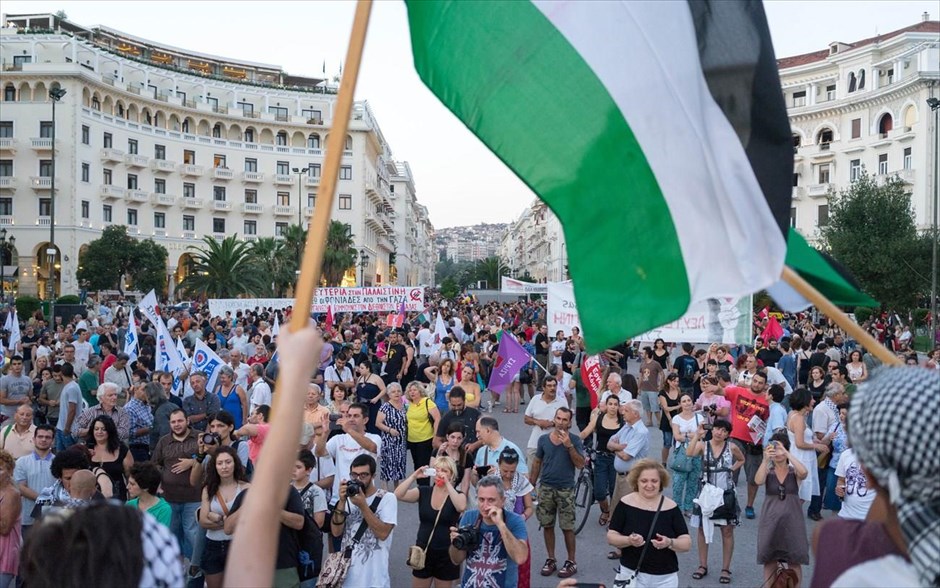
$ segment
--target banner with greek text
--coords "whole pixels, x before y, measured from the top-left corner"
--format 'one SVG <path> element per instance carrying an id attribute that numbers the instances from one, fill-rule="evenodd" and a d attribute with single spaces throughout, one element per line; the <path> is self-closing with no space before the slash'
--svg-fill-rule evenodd
<path id="1" fill-rule="evenodd" d="M 573 327 L 577 326 L 581 330 L 581 325 L 574 294 L 573 282 L 546 283 L 548 297 L 546 322 L 548 327 L 549 336 L 552 340 L 558 330 L 564 331 L 565 336 L 571 336 Z M 582 336 L 586 336 L 582 329 Z"/>
<path id="2" fill-rule="evenodd" d="M 423 287 L 390 286 L 390 287 L 342 288 L 317 288 L 310 312 L 325 313 L 329 306 L 334 314 L 345 312 L 387 312 L 399 311 L 403 302 L 406 312 L 419 312 L 425 310 Z M 211 299 L 207 301 L 211 316 L 223 316 L 225 312 L 235 313 L 239 311 L 270 308 L 279 309 L 293 306 L 295 299 L 273 298 L 245 298 L 241 299 Z"/>
<path id="3" fill-rule="evenodd" d="M 514 294 L 546 294 L 548 291 L 548 284 L 544 283 L 534 283 L 518 280 L 501 275 L 501 293 Z"/>

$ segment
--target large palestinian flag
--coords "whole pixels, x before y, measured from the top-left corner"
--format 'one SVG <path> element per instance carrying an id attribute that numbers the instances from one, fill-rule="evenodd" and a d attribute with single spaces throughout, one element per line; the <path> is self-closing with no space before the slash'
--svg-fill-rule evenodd
<path id="1" fill-rule="evenodd" d="M 588 347 L 596 351 L 682 316 L 691 303 L 714 297 L 748 295 L 779 280 L 784 262 L 791 193 L 792 155 L 791 134 L 763 9 L 759 2 L 545 1 L 413 1 L 407 4 L 416 70 L 432 92 L 554 211 L 563 224 L 578 307 Z"/>

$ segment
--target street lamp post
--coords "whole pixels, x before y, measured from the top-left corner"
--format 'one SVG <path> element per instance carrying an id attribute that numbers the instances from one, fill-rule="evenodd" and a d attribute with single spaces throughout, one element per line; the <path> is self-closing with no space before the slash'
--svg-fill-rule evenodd
<path id="1" fill-rule="evenodd" d="M 937 302 L 938 262 L 938 240 L 940 240 L 940 233 L 938 233 L 938 218 L 940 218 L 940 177 L 938 177 L 938 169 L 940 157 L 940 99 L 931 96 L 926 102 L 934 114 L 934 137 L 935 147 L 933 161 L 933 186 L 934 190 L 933 205 L 932 253 L 931 306 L 931 331 L 932 339 L 930 343 L 931 348 L 936 344 L 938 328 L 937 321 L 937 312 L 938 306 Z"/>
<path id="2" fill-rule="evenodd" d="M 51 159 L 50 180 L 50 236 L 47 251 L 49 258 L 49 269 L 47 286 L 49 301 L 50 323 L 54 326 L 55 271 L 55 217 L 56 143 L 56 105 L 67 93 L 66 89 L 59 87 L 49 90 L 49 96 L 52 101 Z"/>
<path id="3" fill-rule="evenodd" d="M 369 260 L 369 256 L 366 252 L 364 248 L 359 251 L 359 255 L 360 261 L 359 260 L 360 274 L 360 286 L 363 287 L 365 286 L 364 277 L 364 271 L 368 264 Z"/>
<path id="4" fill-rule="evenodd" d="M 0 228 L 0 302 L 6 301 L 5 290 L 5 257 L 8 250 L 11 254 L 11 262 L 12 260 L 12 252 L 15 246 L 15 236 L 11 235 L 8 241 L 7 238 L 7 230 L 4 228 Z"/>

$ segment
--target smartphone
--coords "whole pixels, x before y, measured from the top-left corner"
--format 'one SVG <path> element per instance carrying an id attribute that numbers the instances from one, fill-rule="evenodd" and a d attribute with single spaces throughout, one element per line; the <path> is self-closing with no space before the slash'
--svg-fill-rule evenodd
<path id="1" fill-rule="evenodd" d="M 478 466 L 474 469 L 476 469 L 479 479 L 480 477 L 481 479 L 489 474 L 489 471 L 491 466 Z"/>
<path id="2" fill-rule="evenodd" d="M 436 469 L 434 468 L 429 467 L 424 470 L 425 475 L 429 477 L 433 477 L 436 476 Z"/>

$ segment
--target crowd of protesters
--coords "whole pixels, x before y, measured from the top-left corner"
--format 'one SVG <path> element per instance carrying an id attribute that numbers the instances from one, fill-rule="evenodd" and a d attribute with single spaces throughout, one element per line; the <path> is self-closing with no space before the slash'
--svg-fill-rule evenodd
<path id="1" fill-rule="evenodd" d="M 615 580 L 641 586 L 678 586 L 678 554 L 696 548 L 699 565 L 690 578 L 705 582 L 715 526 L 721 538 L 720 584 L 732 583 L 734 566 L 761 565 L 768 586 L 782 577 L 810 585 L 802 570 L 816 551 L 813 586 L 865 585 L 867 568 L 882 565 L 896 585 L 933 585 L 940 579 L 936 485 L 926 489 L 925 476 L 938 476 L 938 458 L 913 440 L 904 452 L 899 440 L 935 428 L 940 349 L 919 361 L 909 330 L 878 316 L 864 325 L 909 366 L 888 369 L 833 325 L 804 316 L 754 317 L 755 340 L 743 345 L 627 341 L 600 354 L 603 389 L 591 392 L 579 369 L 587 353 L 579 330 L 548 332 L 543 303 L 479 304 L 469 297 L 457 301 L 429 300 L 427 313 L 407 315 L 400 328 L 389 328 L 384 314 L 349 313 L 317 319 L 324 344 L 302 408 L 305 422 L 282 515 L 274 586 L 315 586 L 329 553 L 352 553 L 343 586 L 391 586 L 390 549 L 402 504 L 417 503 L 418 536 L 406 538 L 414 586 L 531 586 L 533 573 L 565 579 L 579 575 L 574 500 L 576 473 L 592 458 L 598 520 L 619 566 Z M 129 307 L 96 305 L 87 313 L 50 326 L 37 315 L 22 324 L 22 338 L 6 355 L 0 395 L 0 588 L 20 579 L 40 585 L 60 574 L 80 574 L 89 584 L 110 571 L 117 579 L 139 578 L 139 586 L 173 586 L 197 580 L 220 587 L 241 508 L 269 430 L 273 392 L 280 368 L 277 326 L 289 322 L 291 310 L 253 309 L 217 316 L 195 308 L 162 310 L 168 331 L 190 353 L 199 339 L 225 361 L 216 378 L 188 366 L 181 375 L 155 370 L 155 327 L 138 317 L 140 343 L 130 356 L 123 345 L 133 314 Z M 107 572 L 64 565 L 48 569 L 54 555 L 64 558 L 61 543 L 84 538 L 92 542 L 124 540 L 114 556 L 141 560 Z M 515 337 L 533 359 L 500 394 L 487 388 L 502 337 Z M 743 520 L 758 519 L 758 562 L 734 559 L 734 530 Z M 533 567 L 525 521 L 536 516 L 548 558 Z M 507 439 L 499 430 L 504 419 L 520 419 L 531 428 L 527 439 Z M 433 332 L 431 310 L 441 313 L 447 332 Z M 650 454 L 650 437 L 662 434 L 662 454 Z M 920 390 L 927 405 L 901 412 Z M 851 551 L 842 542 L 851 534 L 865 548 Z M 108 509 L 111 500 L 133 508 Z"/>

